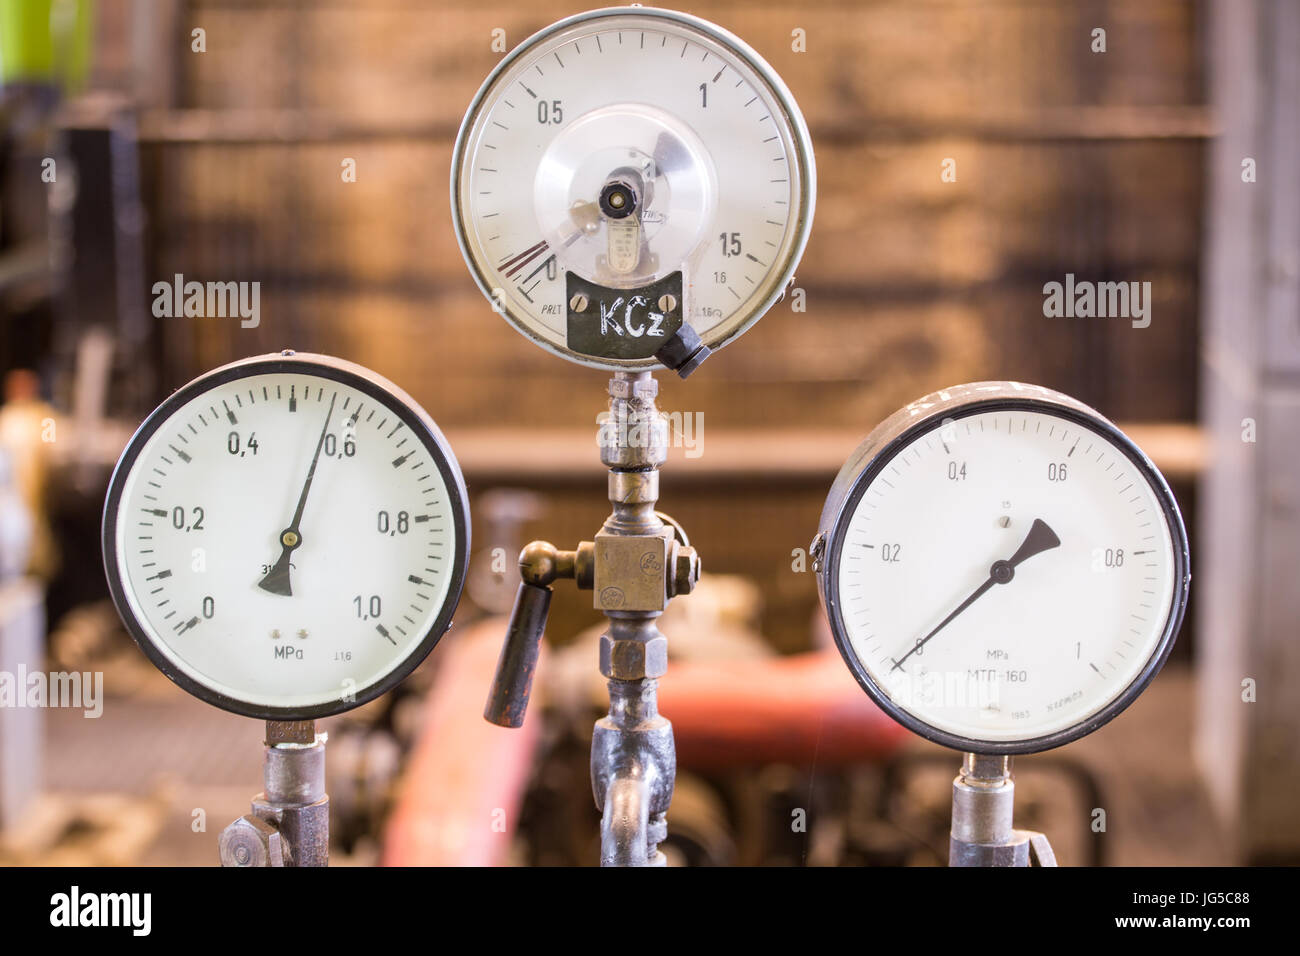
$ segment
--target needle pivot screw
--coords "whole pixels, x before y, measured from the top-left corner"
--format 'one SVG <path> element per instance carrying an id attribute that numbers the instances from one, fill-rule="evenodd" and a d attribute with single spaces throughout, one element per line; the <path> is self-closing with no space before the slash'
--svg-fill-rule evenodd
<path id="1" fill-rule="evenodd" d="M 601 191 L 599 198 L 599 205 L 602 212 L 606 217 L 616 220 L 626 218 L 636 212 L 638 204 L 637 193 L 630 184 L 616 180 L 607 183 Z"/>

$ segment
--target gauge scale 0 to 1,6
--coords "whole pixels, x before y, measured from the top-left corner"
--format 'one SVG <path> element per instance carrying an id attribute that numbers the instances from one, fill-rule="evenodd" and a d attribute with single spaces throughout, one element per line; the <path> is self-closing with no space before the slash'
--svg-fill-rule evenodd
<path id="1" fill-rule="evenodd" d="M 748 328 L 782 294 L 807 240 L 816 186 L 811 147 L 802 117 L 779 77 L 746 44 L 710 23 L 671 11 L 627 7 L 602 10 L 564 20 L 528 40 L 503 60 L 474 99 L 458 138 L 452 174 L 455 226 L 472 273 L 497 310 L 541 346 L 576 361 L 611 369 L 665 366 L 683 371 L 670 343 L 684 326 L 691 345 L 682 360 L 700 344 L 713 351 Z"/>
<path id="2" fill-rule="evenodd" d="M 667 865 L 662 850 L 677 766 L 671 723 L 657 711 L 657 685 L 667 666 L 667 640 L 656 624 L 669 601 L 694 589 L 702 564 L 681 525 L 658 511 L 660 467 L 667 458 L 667 427 L 657 407 L 653 368 L 667 368 L 684 378 L 760 319 L 784 292 L 806 244 L 815 205 L 815 167 L 807 128 L 791 95 L 773 69 L 740 39 L 705 20 L 668 10 L 628 6 L 581 13 L 541 30 L 505 57 L 472 100 L 457 138 L 451 177 L 451 202 L 458 239 L 471 273 L 497 312 L 534 343 L 573 362 L 613 372 L 599 446 L 612 512 L 597 535 L 570 552 L 540 540 L 525 547 L 520 558 L 521 584 L 484 717 L 511 728 L 523 724 L 555 579 L 567 578 L 593 593 L 593 606 L 608 616 L 599 652 L 611 708 L 592 730 L 592 791 L 601 814 L 601 865 Z"/>
<path id="3" fill-rule="evenodd" d="M 445 630 L 463 577 L 467 527 L 461 481 L 444 443 L 427 416 L 376 377 L 340 361 L 304 355 L 282 355 L 226 366 L 181 389 L 148 419 L 130 443 L 111 485 L 104 525 L 105 556 L 114 597 L 133 635 L 156 665 L 185 688 L 226 709 L 268 719 L 305 719 L 330 713 L 373 697 L 405 676 Z"/>

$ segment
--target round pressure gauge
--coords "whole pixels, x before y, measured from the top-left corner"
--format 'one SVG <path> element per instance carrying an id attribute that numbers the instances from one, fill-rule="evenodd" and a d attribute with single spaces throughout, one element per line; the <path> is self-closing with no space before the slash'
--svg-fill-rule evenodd
<path id="1" fill-rule="evenodd" d="M 1190 581 L 1187 538 L 1177 505 L 1160 473 L 1136 445 L 1100 414 L 1071 398 L 1040 387 L 1001 382 L 964 385 L 929 395 L 894 414 L 870 434 L 842 469 L 828 497 L 813 550 L 822 600 L 840 651 L 864 690 L 897 721 L 933 741 L 965 751 L 994 754 L 1033 752 L 1057 746 L 1091 732 L 1127 707 L 1153 678 L 1170 652 L 1183 616 Z"/>
<path id="2" fill-rule="evenodd" d="M 711 23 L 684 14 L 652 8 L 620 7 L 589 12 L 561 21 L 525 41 L 500 63 L 474 98 L 458 136 L 452 170 L 452 206 L 457 235 L 472 273 L 494 307 L 525 335 L 552 352 L 589 366 L 615 370 L 667 366 L 686 376 L 709 354 L 746 330 L 783 294 L 805 245 L 813 216 L 816 174 L 807 128 L 789 92 L 770 66 L 742 41 Z"/>
<path id="3" fill-rule="evenodd" d="M 188 692 L 229 711 L 269 720 L 313 719 L 350 709 L 393 687 L 421 662 L 448 627 L 463 585 L 470 543 L 466 492 L 457 462 L 433 420 L 400 389 L 359 366 L 333 358 L 288 352 L 229 364 L 189 382 L 153 412 L 129 441 L 111 481 L 103 521 L 103 554 L 112 597 L 130 633 L 155 665 Z"/>

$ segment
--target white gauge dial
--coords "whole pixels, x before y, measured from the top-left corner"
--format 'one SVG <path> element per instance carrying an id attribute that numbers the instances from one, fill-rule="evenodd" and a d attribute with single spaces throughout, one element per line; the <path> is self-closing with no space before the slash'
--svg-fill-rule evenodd
<path id="1" fill-rule="evenodd" d="M 815 173 L 807 130 L 791 96 L 769 66 L 741 41 L 704 20 L 649 8 L 616 8 L 572 17 L 529 39 L 504 60 L 477 95 L 460 132 L 452 174 L 453 208 L 462 249 L 482 289 L 517 328 L 550 350 L 584 364 L 615 369 L 655 365 L 653 353 L 673 327 L 658 284 L 680 272 L 684 282 L 684 320 L 710 349 L 719 347 L 754 323 L 782 293 L 802 252 L 812 220 Z M 568 274 L 627 292 L 622 301 L 572 315 Z"/>
<path id="2" fill-rule="evenodd" d="M 176 393 L 148 419 L 128 445 L 110 486 L 104 525 L 105 561 L 115 602 L 133 635 L 156 665 L 185 688 L 225 709 L 268 719 L 305 719 L 349 709 L 387 689 L 419 663 L 448 626 L 463 582 L 468 544 L 464 485 L 457 464 L 432 421 L 397 388 L 363 369 L 329 357 L 286 354 L 237 363 L 201 377 Z"/>
<path id="3" fill-rule="evenodd" d="M 969 750 L 1041 750 L 1087 732 L 1127 705 L 1157 670 L 1172 643 L 1187 596 L 1186 539 L 1176 507 L 1159 473 L 1119 431 L 1085 406 L 1043 389 L 995 382 L 954 389 L 917 402 L 882 426 L 841 476 L 823 517 L 827 532 L 823 588 L 838 643 L 861 682 L 894 716 L 935 740 Z"/>

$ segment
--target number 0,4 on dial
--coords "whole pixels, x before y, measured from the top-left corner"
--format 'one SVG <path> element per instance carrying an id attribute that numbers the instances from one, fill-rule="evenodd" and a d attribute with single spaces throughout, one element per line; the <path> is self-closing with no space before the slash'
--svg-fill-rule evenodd
<path id="1" fill-rule="evenodd" d="M 1173 644 L 1184 610 L 1189 582 L 1187 541 L 1177 506 L 1161 475 L 1136 446 L 1106 419 L 1074 400 L 1046 389 L 1011 383 L 981 383 L 934 393 L 898 412 L 872 433 L 841 472 L 826 504 L 815 549 L 823 598 L 839 649 L 864 689 L 897 720 L 931 739 L 959 749 L 987 753 L 1031 752 L 1058 745 L 1092 731 L 1131 703 L 1159 669 Z"/>
<path id="2" fill-rule="evenodd" d="M 355 365 L 327 357 L 287 353 L 235 363 L 201 377 L 178 391 L 148 418 L 127 446 L 110 485 L 103 528 L 105 561 L 112 595 L 130 632 L 153 662 L 183 688 L 225 709 L 265 719 L 309 719 L 349 709 L 392 687 L 422 660 L 448 626 L 462 587 L 469 544 L 465 491 L 457 463 L 433 421 L 394 385 Z"/>

